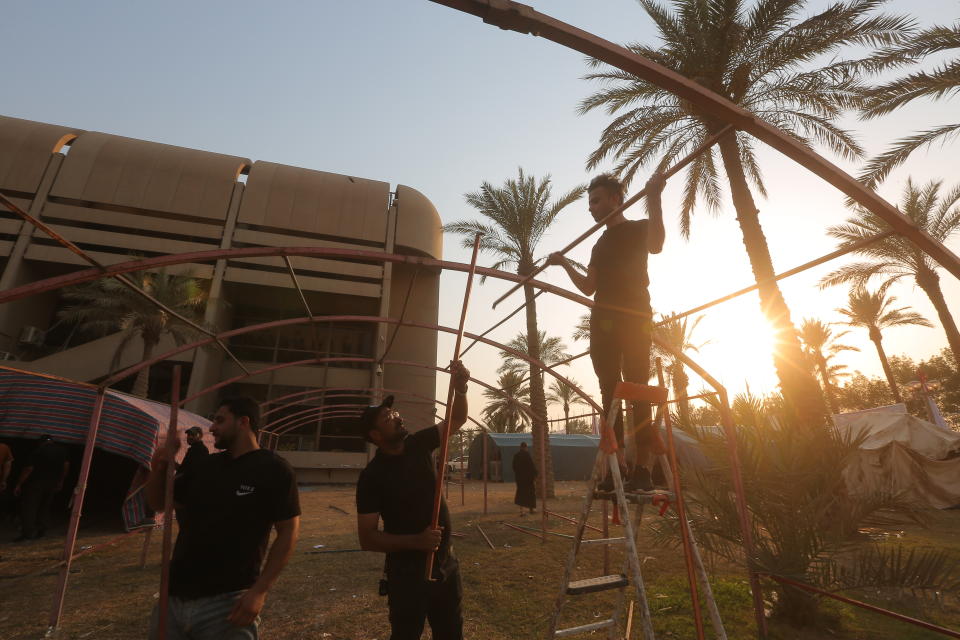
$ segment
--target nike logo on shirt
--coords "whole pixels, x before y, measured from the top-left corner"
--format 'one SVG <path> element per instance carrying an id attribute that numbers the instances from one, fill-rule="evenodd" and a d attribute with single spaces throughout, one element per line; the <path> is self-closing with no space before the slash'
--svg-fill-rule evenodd
<path id="1" fill-rule="evenodd" d="M 245 485 L 241 485 L 236 491 L 236 496 L 243 496 L 248 495 L 254 493 L 255 487 Z"/>

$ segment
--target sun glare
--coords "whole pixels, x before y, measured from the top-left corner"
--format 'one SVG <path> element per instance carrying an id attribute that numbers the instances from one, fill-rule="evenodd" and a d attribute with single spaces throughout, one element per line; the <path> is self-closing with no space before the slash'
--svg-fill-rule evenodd
<path id="1" fill-rule="evenodd" d="M 749 388 L 753 393 L 764 394 L 776 391 L 778 382 L 773 365 L 772 356 L 775 344 L 775 335 L 771 325 L 754 309 L 740 313 L 731 313 L 705 318 L 697 332 L 709 339 L 709 343 L 700 349 L 702 361 L 708 372 L 717 377 L 733 395 Z"/>

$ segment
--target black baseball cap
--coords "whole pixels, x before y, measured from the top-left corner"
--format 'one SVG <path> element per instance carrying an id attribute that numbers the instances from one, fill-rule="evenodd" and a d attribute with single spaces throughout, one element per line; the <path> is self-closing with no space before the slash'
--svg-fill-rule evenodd
<path id="1" fill-rule="evenodd" d="M 362 413 L 358 421 L 358 427 L 362 432 L 365 437 L 368 432 L 376 427 L 376 420 L 380 412 L 384 408 L 392 408 L 394 401 L 394 396 L 390 395 L 385 397 L 379 405 L 372 405 L 365 408 Z"/>
<path id="2" fill-rule="evenodd" d="M 196 425 L 185 430 L 185 433 L 189 435 L 195 435 L 202 436 L 202 429 Z"/>

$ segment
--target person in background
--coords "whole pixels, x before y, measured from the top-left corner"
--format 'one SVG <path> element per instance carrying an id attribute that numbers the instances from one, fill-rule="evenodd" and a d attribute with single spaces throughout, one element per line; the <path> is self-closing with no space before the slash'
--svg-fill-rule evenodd
<path id="1" fill-rule="evenodd" d="M 67 449 L 62 445 L 53 441 L 52 436 L 45 434 L 40 436 L 40 444 L 34 451 L 21 472 L 13 493 L 20 498 L 21 532 L 14 542 L 40 538 L 46 533 L 51 505 L 54 497 L 62 488 L 70 467 Z"/>
<path id="2" fill-rule="evenodd" d="M 201 428 L 195 426 L 185 430 L 185 435 L 188 449 L 183 459 L 178 468 L 178 474 L 187 473 L 196 465 L 209 455 L 209 451 L 203 441 L 203 436 Z"/>
<path id="3" fill-rule="evenodd" d="M 536 507 L 535 480 L 538 474 L 537 469 L 529 452 L 526 442 L 521 442 L 519 451 L 513 457 L 512 466 L 516 483 L 515 504 L 521 507 L 521 517 L 526 515 L 526 508 L 532 514 Z"/>

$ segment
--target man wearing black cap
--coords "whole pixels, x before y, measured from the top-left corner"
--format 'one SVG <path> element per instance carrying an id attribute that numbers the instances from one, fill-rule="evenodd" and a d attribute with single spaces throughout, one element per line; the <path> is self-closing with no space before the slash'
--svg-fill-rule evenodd
<path id="1" fill-rule="evenodd" d="M 357 486 L 358 536 L 362 549 L 386 553 L 385 568 L 390 622 L 392 629 L 391 640 L 413 640 L 421 637 L 425 622 L 429 620 L 434 640 L 461 640 L 463 621 L 461 602 L 462 592 L 458 564 L 452 552 L 450 518 L 446 505 L 441 496 L 440 529 L 431 528 L 437 468 L 431 453 L 441 445 L 444 424 L 438 424 L 409 435 L 398 412 L 393 409 L 393 396 L 388 396 L 380 405 L 368 407 L 360 418 L 360 429 L 367 440 L 378 447 L 377 453 L 360 475 Z M 451 414 L 450 436 L 466 422 L 468 410 L 466 395 L 469 371 L 457 360 L 450 365 L 455 393 Z M 430 582 L 424 575 L 429 551 L 435 552 L 434 567 Z M 378 523 L 382 517 L 384 525 L 381 531 Z"/>
<path id="2" fill-rule="evenodd" d="M 186 430 L 185 433 L 188 449 L 184 457 L 177 470 L 178 474 L 188 473 L 205 458 L 209 455 L 209 451 L 203 442 L 202 431 L 200 427 L 194 426 Z"/>

